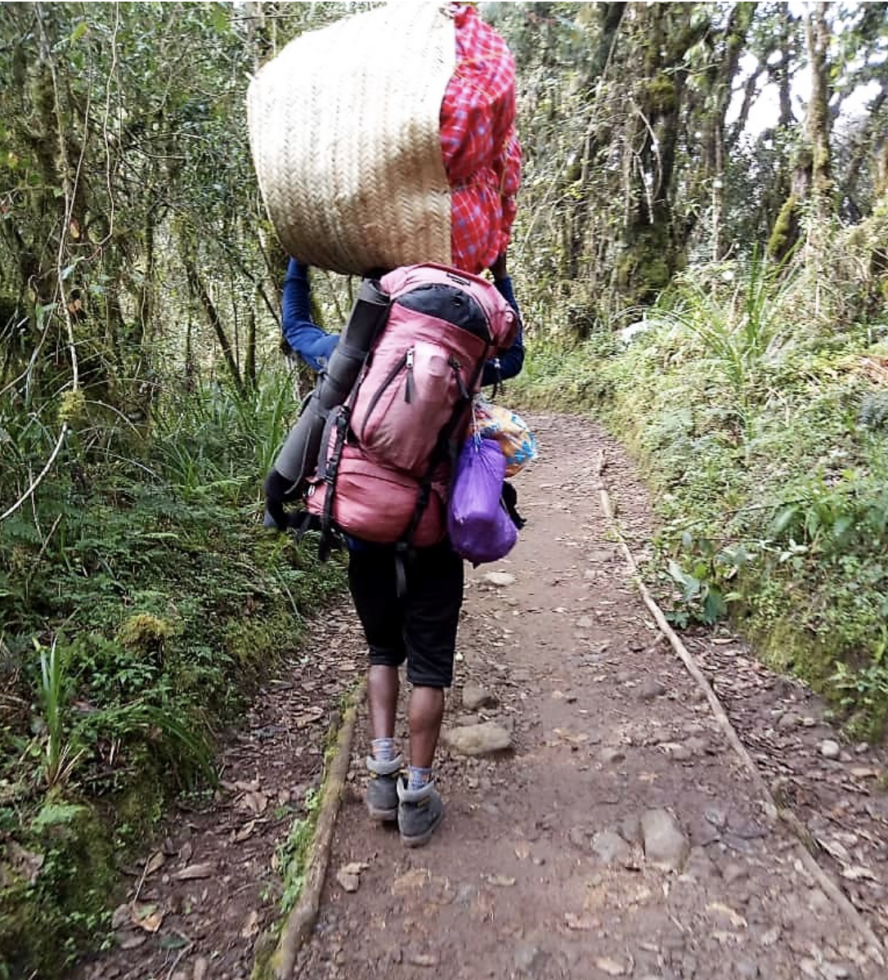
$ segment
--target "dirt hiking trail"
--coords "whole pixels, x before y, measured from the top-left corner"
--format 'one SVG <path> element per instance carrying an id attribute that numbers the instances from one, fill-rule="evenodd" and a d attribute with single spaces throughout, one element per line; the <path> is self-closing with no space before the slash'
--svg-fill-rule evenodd
<path id="1" fill-rule="evenodd" d="M 619 447 L 583 418 L 531 417 L 541 448 L 540 459 L 518 478 L 519 508 L 529 521 L 510 559 L 469 572 L 455 683 L 448 705 L 437 776 L 446 807 L 445 821 L 427 848 L 405 850 L 394 830 L 369 821 L 362 800 L 368 744 L 362 708 L 316 929 L 297 957 L 294 976 L 307 980 L 402 978 L 583 980 L 622 976 L 639 980 L 828 980 L 885 978 L 888 968 L 799 860 L 799 832 L 883 944 L 888 931 L 888 812 L 879 754 L 867 745 L 845 746 L 825 720 L 822 704 L 799 685 L 766 671 L 730 636 L 684 634 L 684 641 L 708 677 L 775 798 L 793 811 L 797 833 L 769 812 L 698 686 L 660 633 L 636 589 L 599 505 L 595 460 L 605 452 L 605 479 L 629 548 L 641 558 L 651 541 L 647 496 Z M 203 898 L 198 883 L 174 877 L 184 864 L 171 840 L 169 873 L 147 890 L 169 917 L 161 934 L 177 929 L 190 945 L 163 950 L 157 935 L 129 951 L 118 949 L 87 969 L 84 978 L 191 980 L 248 978 L 254 939 L 275 913 L 259 896 L 276 838 L 287 826 L 267 815 L 263 831 L 237 842 L 238 829 L 264 818 L 235 804 L 252 778 L 268 797 L 298 796 L 294 782 L 317 777 L 319 759 L 296 727 L 305 684 L 294 677 L 291 687 L 266 699 L 252 757 L 233 761 L 226 799 L 196 822 L 188 859 L 224 865 Z M 312 641 L 324 645 L 323 669 L 303 675 L 334 697 L 364 667 L 361 637 L 344 623 Z M 184 886 L 201 908 L 199 929 L 182 912 Z"/>

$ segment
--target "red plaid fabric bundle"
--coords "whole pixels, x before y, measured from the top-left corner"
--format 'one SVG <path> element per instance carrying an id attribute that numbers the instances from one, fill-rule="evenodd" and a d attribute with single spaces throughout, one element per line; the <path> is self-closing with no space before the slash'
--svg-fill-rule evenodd
<path id="1" fill-rule="evenodd" d="M 503 38 L 480 19 L 474 7 L 454 3 L 456 34 L 456 69 L 446 91 L 441 110 L 441 138 L 445 167 L 451 188 L 452 203 L 451 262 L 453 266 L 477 274 L 489 267 L 509 243 L 521 173 L 521 149 L 515 127 L 515 61 Z"/>

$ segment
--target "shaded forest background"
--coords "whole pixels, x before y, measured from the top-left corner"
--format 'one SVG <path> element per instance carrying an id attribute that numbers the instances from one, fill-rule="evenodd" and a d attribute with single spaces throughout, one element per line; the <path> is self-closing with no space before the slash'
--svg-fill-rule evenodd
<path id="1" fill-rule="evenodd" d="M 341 584 L 341 570 L 262 532 L 260 485 L 308 382 L 280 350 L 278 295 L 286 260 L 263 212 L 248 151 L 243 100 L 251 72 L 293 36 L 343 15 L 349 4 L 18 4 L 0 6 L 0 860 L 0 952 L 58 967 L 105 923 L 110 851 L 138 843 L 162 811 L 164 795 L 212 777 L 212 739 L 269 663 L 297 642 L 303 614 Z M 681 624 L 733 618 L 773 664 L 796 671 L 829 695 L 855 737 L 879 738 L 888 704 L 888 162 L 888 3 L 481 3 L 481 12 L 507 37 L 518 60 L 524 179 L 510 261 L 531 347 L 526 373 L 505 397 L 531 405 L 593 409 L 633 448 L 654 490 L 661 526 L 650 568 Z M 317 316 L 335 328 L 349 308 L 352 282 L 319 273 Z M 59 825 L 104 846 L 59 846 Z"/>

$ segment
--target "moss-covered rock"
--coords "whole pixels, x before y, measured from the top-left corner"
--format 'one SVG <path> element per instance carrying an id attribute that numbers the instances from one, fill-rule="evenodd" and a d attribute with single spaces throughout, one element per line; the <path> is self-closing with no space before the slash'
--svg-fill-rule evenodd
<path id="1" fill-rule="evenodd" d="M 300 626 L 294 615 L 277 610 L 273 615 L 257 615 L 231 620 L 225 628 L 223 642 L 225 653 L 245 669 L 251 672 L 259 672 L 277 661 L 284 651 L 293 649 L 298 642 L 301 631 Z"/>
<path id="2" fill-rule="evenodd" d="M 165 657 L 165 648 L 168 641 L 174 634 L 175 630 L 171 623 L 152 614 L 143 612 L 132 615 L 123 622 L 118 631 L 117 639 L 123 649 L 133 656 L 152 662 L 162 667 Z"/>

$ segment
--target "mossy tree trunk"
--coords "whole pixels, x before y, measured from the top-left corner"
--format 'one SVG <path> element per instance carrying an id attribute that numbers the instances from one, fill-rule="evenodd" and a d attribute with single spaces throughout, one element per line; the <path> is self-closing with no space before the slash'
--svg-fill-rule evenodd
<path id="1" fill-rule="evenodd" d="M 689 75 L 688 52 L 704 36 L 711 26 L 709 20 L 695 16 L 690 4 L 648 5 L 634 4 L 634 42 L 641 56 L 638 65 L 640 73 L 633 85 L 632 116 L 624 152 L 624 190 L 626 206 L 621 255 L 616 268 L 616 286 L 626 301 L 634 305 L 650 303 L 686 262 L 686 236 L 673 220 L 673 195 L 682 116 Z"/>
<path id="2" fill-rule="evenodd" d="M 830 140 L 830 118 L 829 101 L 830 97 L 829 68 L 827 59 L 830 37 L 826 16 L 828 3 L 818 1 L 808 13 L 806 24 L 806 35 L 811 77 L 811 90 L 806 127 L 811 159 L 811 201 L 814 215 L 819 223 L 831 217 L 833 212 Z"/>

